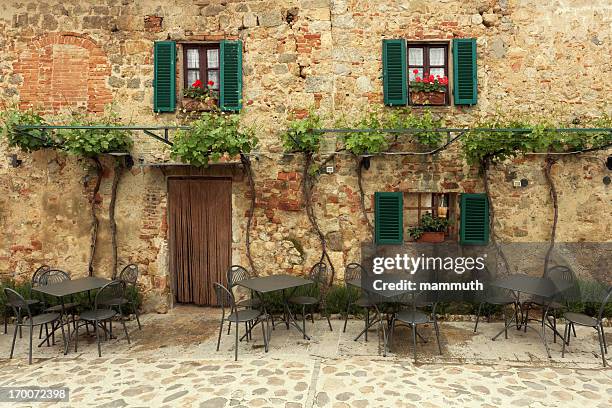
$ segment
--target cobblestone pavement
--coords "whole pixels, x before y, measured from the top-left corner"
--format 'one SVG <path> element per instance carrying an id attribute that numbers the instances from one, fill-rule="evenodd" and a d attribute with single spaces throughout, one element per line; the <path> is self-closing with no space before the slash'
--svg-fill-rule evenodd
<path id="1" fill-rule="evenodd" d="M 419 361 L 414 364 L 407 333 L 398 332 L 388 357 L 381 357 L 375 331 L 369 332 L 369 342 L 352 340 L 362 327 L 362 322 L 350 320 L 347 332 L 341 333 L 342 321 L 332 320 L 335 331 L 331 333 L 323 320 L 307 326 L 313 341 L 304 341 L 296 331 L 278 327 L 273 331 L 269 354 L 264 353 L 260 331 L 255 331 L 251 342 L 239 344 L 239 362 L 233 362 L 233 335 L 223 334 L 220 353 L 215 351 L 217 330 L 216 311 L 197 309 L 185 309 L 170 316 L 145 315 L 141 332 L 132 321 L 129 325 L 132 342 L 130 346 L 117 329 L 118 338 L 103 343 L 102 358 L 98 358 L 95 342 L 85 334 L 79 342 L 79 351 L 62 356 L 61 346 L 34 348 L 35 364 L 27 365 L 27 331 L 19 344 L 15 358 L 0 360 L 0 386 L 70 386 L 70 403 L 26 403 L 11 406 L 196 407 L 214 408 L 219 407 L 450 407 L 612 407 L 612 369 L 603 369 L 590 331 L 579 330 L 565 359 L 560 358 L 558 344 L 551 344 L 552 359 L 548 361 L 536 333 L 509 331 L 509 340 L 490 341 L 491 334 L 500 329 L 500 323 L 483 324 L 482 333 L 474 336 L 471 323 L 442 323 L 443 355 L 439 356 L 431 332 L 426 329 L 421 334 L 430 341 L 418 344 Z M 0 335 L 0 353 L 8 353 L 11 335 Z"/>

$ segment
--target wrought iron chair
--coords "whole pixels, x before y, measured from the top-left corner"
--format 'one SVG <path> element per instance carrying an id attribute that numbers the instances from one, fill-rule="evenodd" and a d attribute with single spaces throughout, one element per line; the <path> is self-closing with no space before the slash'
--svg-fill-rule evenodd
<path id="1" fill-rule="evenodd" d="M 4 293 L 16 316 L 15 329 L 12 342 L 10 356 L 11 360 L 13 357 L 15 344 L 18 330 L 20 331 L 22 326 L 29 327 L 29 364 L 32 364 L 32 348 L 34 327 L 39 326 L 46 325 L 50 323 L 53 325 L 61 319 L 61 313 L 44 313 L 36 315 L 32 314 L 30 307 L 26 299 L 14 290 L 9 288 L 4 288 Z M 66 339 L 63 326 L 60 321 L 59 327 L 61 327 L 63 340 L 65 349 L 66 345 Z M 22 318 L 22 315 L 25 310 L 26 317 Z"/>
<path id="2" fill-rule="evenodd" d="M 24 300 L 29 304 L 27 305 L 32 306 L 40 304 L 40 300 L 34 298 L 32 292 L 32 288 L 38 285 L 38 282 L 42 273 L 51 268 L 46 265 L 41 265 L 34 273 L 31 279 L 31 285 L 29 289 L 28 299 Z M 10 311 L 12 307 L 7 300 L 4 311 L 4 333 L 7 334 L 8 332 L 7 328 L 9 311 Z M 22 332 L 20 328 L 20 339 L 22 336 Z M 41 327 L 41 334 L 42 332 L 42 325 Z"/>
<path id="3" fill-rule="evenodd" d="M 93 325 L 97 343 L 99 357 L 101 357 L 101 344 L 100 340 L 99 329 L 103 329 L 106 339 L 106 330 L 105 323 L 110 322 L 110 334 L 112 337 L 112 319 L 118 315 L 124 330 L 129 345 L 130 340 L 120 304 L 117 304 L 118 312 L 113 309 L 114 306 L 108 301 L 115 299 L 125 298 L 126 283 L 120 280 L 114 281 L 108 283 L 99 290 L 95 297 L 94 304 L 94 309 L 82 312 L 79 317 L 79 321 L 85 325 L 89 323 Z M 80 325 L 78 323 L 75 330 L 75 352 L 77 351 L 78 343 L 78 329 Z"/>
<path id="4" fill-rule="evenodd" d="M 561 335 L 556 331 L 556 315 L 569 308 L 568 301 L 567 295 L 564 303 L 559 297 L 553 299 L 549 299 L 538 297 L 533 297 L 528 301 L 524 302 L 523 307 L 525 310 L 524 320 L 528 322 L 529 316 L 529 311 L 535 307 L 542 308 L 541 322 L 543 326 L 550 315 L 552 318 L 552 324 L 549 320 L 553 330 L 553 342 L 556 342 L 556 337 Z M 572 270 L 565 266 L 559 265 L 549 268 L 543 276 L 557 282 L 561 282 L 569 284 L 571 288 L 576 288 L 577 283 L 576 278 Z M 572 323 L 570 326 L 573 332 L 575 338 L 576 335 L 575 328 Z"/>
<path id="5" fill-rule="evenodd" d="M 416 349 L 417 343 L 417 336 L 421 338 L 425 343 L 427 341 L 421 335 L 417 333 L 417 326 L 421 324 L 433 324 L 440 355 L 442 354 L 439 332 L 439 328 L 436 315 L 437 301 L 424 301 L 423 298 L 427 292 L 413 292 L 403 296 L 401 304 L 410 306 L 401 309 L 395 312 L 392 318 L 389 339 L 391 343 L 397 323 L 406 325 L 411 328 L 412 332 L 414 361 L 417 362 L 417 356 Z M 427 313 L 417 307 L 420 304 L 426 304 L 431 305 L 432 309 L 431 313 Z"/>
<path id="6" fill-rule="evenodd" d="M 564 357 L 566 345 L 569 345 L 570 339 L 570 328 L 577 324 L 582 326 L 591 327 L 597 331 L 601 354 L 604 367 L 608 366 L 607 364 L 605 356 L 608 352 L 603 323 L 604 312 L 607 304 L 612 298 L 612 286 L 607 289 L 607 290 L 600 307 L 597 317 L 593 317 L 582 313 L 567 312 L 563 314 L 566 322 L 564 333 L 564 338 L 562 350 L 562 357 Z"/>
<path id="7" fill-rule="evenodd" d="M 247 328 L 246 339 L 250 338 L 249 334 L 256 324 L 261 323 L 265 349 L 268 353 L 268 340 L 267 333 L 269 330 L 269 323 L 267 315 L 256 309 L 250 309 L 238 310 L 232 292 L 222 285 L 218 283 L 214 283 L 214 287 L 217 300 L 222 309 L 222 314 L 220 324 L 217 346 L 216 350 L 219 351 L 221 336 L 223 329 L 223 325 L 225 321 L 235 323 L 235 361 L 237 361 L 238 354 L 239 328 L 240 323 L 244 323 Z M 226 317 L 226 308 L 229 308 L 229 312 Z M 263 325 L 265 320 L 266 326 Z"/>
<path id="8" fill-rule="evenodd" d="M 125 296 L 116 298 L 110 298 L 102 301 L 101 305 L 108 306 L 116 306 L 129 305 L 134 312 L 138 325 L 139 330 L 141 330 L 141 324 L 139 320 L 139 315 L 137 306 L 127 293 L 128 288 L 134 288 L 132 289 L 136 294 L 138 290 L 137 284 L 138 274 L 138 267 L 134 264 L 129 264 L 123 268 L 118 277 L 113 277 L 113 280 L 119 280 L 124 282 L 126 286 Z"/>
<path id="9" fill-rule="evenodd" d="M 517 330 L 521 327 L 518 318 L 519 303 L 517 298 L 511 290 L 498 288 L 487 285 L 484 295 L 479 304 L 474 329 L 474 333 L 476 333 L 483 307 L 484 305 L 500 306 L 502 310 L 505 325 L 507 322 L 506 308 L 513 305 Z M 482 270 L 474 269 L 472 270 L 480 281 L 487 280 L 490 278 L 490 274 L 486 265 Z M 505 338 L 508 339 L 508 333 L 506 328 L 505 333 Z M 490 313 L 487 318 L 490 320 Z"/>
<path id="10" fill-rule="evenodd" d="M 345 285 L 347 292 L 347 301 L 344 325 L 343 328 L 343 332 L 346 332 L 348 317 L 351 305 L 355 305 L 366 310 L 365 321 L 365 341 L 368 341 L 368 330 L 371 325 L 370 320 L 370 310 L 373 306 L 372 302 L 364 295 L 362 291 L 349 284 L 350 281 L 360 280 L 365 271 L 362 265 L 358 263 L 351 263 L 346 266 L 344 277 Z M 357 299 L 352 299 L 351 293 L 353 289 L 357 289 L 358 295 Z"/>
<path id="11" fill-rule="evenodd" d="M 61 303 L 48 307 L 43 311 L 46 313 L 60 313 L 66 316 L 67 319 L 69 314 L 72 318 L 73 327 L 76 327 L 76 319 L 75 319 L 77 308 L 80 304 L 73 301 L 73 297 L 71 295 L 70 301 Z M 69 274 L 61 270 L 55 269 L 49 269 L 41 274 L 39 281 L 40 287 L 63 282 L 71 279 Z M 53 344 L 55 341 L 54 335 L 56 328 L 52 326 L 52 332 Z M 70 336 L 70 328 L 68 325 L 68 336 Z"/>
<path id="12" fill-rule="evenodd" d="M 322 262 L 318 262 L 312 267 L 308 278 L 315 283 L 311 287 L 311 291 L 310 295 L 294 296 L 288 299 L 288 303 L 297 306 L 301 306 L 301 310 L 304 338 L 306 338 L 305 322 L 306 318 L 306 307 L 312 308 L 323 305 L 324 311 L 330 330 L 333 331 L 332 327 L 324 300 L 325 291 L 329 284 L 328 269 L 326 264 Z M 314 310 L 311 310 L 311 320 L 314 325 Z"/>
<path id="13" fill-rule="evenodd" d="M 240 265 L 233 265 L 228 268 L 227 272 L 227 276 L 228 290 L 234 294 L 234 288 L 237 286 L 238 282 L 251 278 L 251 276 L 247 269 Z M 236 308 L 246 308 L 257 309 L 261 307 L 261 301 L 253 296 L 253 293 L 251 293 L 249 298 L 236 301 Z M 227 334 L 230 335 L 231 325 L 231 320 L 228 326 L 228 330 Z"/>

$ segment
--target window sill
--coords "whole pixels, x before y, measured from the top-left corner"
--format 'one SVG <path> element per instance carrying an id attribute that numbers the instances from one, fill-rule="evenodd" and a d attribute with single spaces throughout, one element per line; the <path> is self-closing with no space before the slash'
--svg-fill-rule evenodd
<path id="1" fill-rule="evenodd" d="M 203 112 L 214 111 L 218 110 L 218 103 L 217 99 L 208 99 L 204 101 L 196 99 L 183 97 L 181 101 L 181 106 L 183 111 L 188 112 Z"/>

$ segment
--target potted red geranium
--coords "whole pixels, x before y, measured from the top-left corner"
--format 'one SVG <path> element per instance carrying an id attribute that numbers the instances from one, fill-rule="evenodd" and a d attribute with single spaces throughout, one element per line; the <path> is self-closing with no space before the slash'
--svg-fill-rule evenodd
<path id="1" fill-rule="evenodd" d="M 429 105 L 445 105 L 448 83 L 448 79 L 446 76 L 440 77 L 439 75 L 435 76 L 427 73 L 425 73 L 422 79 L 418 74 L 418 70 L 414 69 L 413 72 L 416 75 L 414 80 L 410 81 L 410 96 L 412 104 Z"/>
<path id="2" fill-rule="evenodd" d="M 200 80 L 196 80 L 190 87 L 184 89 L 182 103 L 183 108 L 188 111 L 209 111 L 217 108 L 218 92 L 212 88 L 214 85 L 214 81 L 209 81 L 205 86 Z"/>

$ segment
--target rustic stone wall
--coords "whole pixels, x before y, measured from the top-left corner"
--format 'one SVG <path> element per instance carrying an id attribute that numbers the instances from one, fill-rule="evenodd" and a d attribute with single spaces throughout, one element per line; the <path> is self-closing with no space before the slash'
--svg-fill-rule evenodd
<path id="1" fill-rule="evenodd" d="M 503 110 L 555 120 L 580 120 L 612 113 L 611 98 L 612 5 L 606 0 L 563 0 L 553 3 L 532 0 L 406 1 L 325 0 L 277 1 L 195 0 L 7 1 L 0 8 L 0 106 L 41 105 L 48 113 L 80 108 L 99 113 L 112 100 L 123 121 L 138 124 L 175 123 L 183 114 L 152 114 L 153 41 L 168 39 L 179 41 L 217 41 L 226 37 L 244 40 L 244 121 L 256 124 L 261 145 L 253 166 L 258 194 L 252 234 L 254 260 L 260 271 L 303 273 L 320 258 L 319 244 L 304 213 L 301 191 L 302 157 L 283 154 L 279 136 L 291 114 L 303 115 L 313 105 L 331 127 L 336 119 L 355 117 L 369 108 L 382 105 L 381 46 L 382 38 L 406 38 L 410 40 L 446 40 L 471 36 L 478 39 L 479 103 L 472 107 L 445 107 L 433 109 L 450 126 L 469 125 Z M 13 169 L 4 158 L 0 162 L 0 275 L 27 278 L 35 266 L 44 262 L 69 270 L 76 275 L 86 274 L 90 227 L 89 201 L 94 174 L 88 162 L 52 152 L 40 152 L 30 155 L 9 150 L 2 144 L 0 158 L 16 152 L 23 165 Z M 167 148 L 145 136 L 134 134 L 136 166 L 124 174 L 119 185 L 117 217 L 120 266 L 132 261 L 140 264 L 148 310 L 164 311 L 171 302 L 168 272 L 165 175 L 172 170 L 151 165 L 168 160 Z M 603 164 L 610 151 L 560 159 L 552 171 L 560 194 L 559 242 L 611 241 L 612 226 L 609 219 L 610 187 L 600 182 L 608 172 Z M 549 238 L 552 208 L 543 173 L 543 156 L 534 156 L 497 166 L 490 175 L 497 216 L 496 228 L 501 240 L 512 242 L 545 241 Z M 360 259 L 361 243 L 371 239 L 360 208 L 354 158 L 342 153 L 330 162 L 336 172 L 318 177 L 313 199 L 338 277 L 342 276 L 342 265 Z M 462 162 L 458 146 L 434 157 L 376 157 L 364 175 L 366 206 L 372 218 L 372 196 L 375 191 L 483 192 L 478 171 Z M 113 164 L 108 158 L 97 203 L 101 224 L 95 270 L 101 276 L 110 276 L 110 230 L 108 226 L 108 206 Z M 244 247 L 248 198 L 245 180 L 234 181 L 233 202 L 233 262 L 247 264 Z M 512 188 L 512 179 L 529 179 L 527 188 Z"/>

